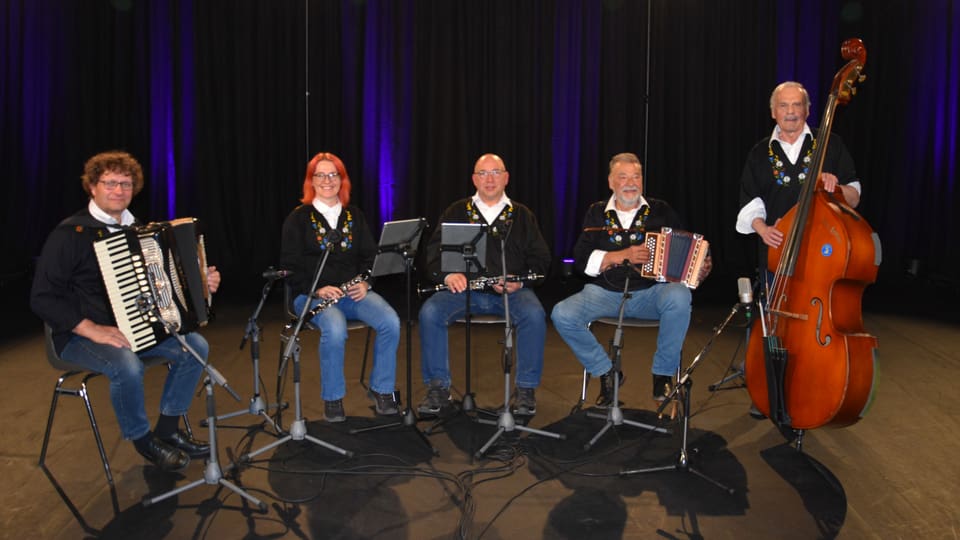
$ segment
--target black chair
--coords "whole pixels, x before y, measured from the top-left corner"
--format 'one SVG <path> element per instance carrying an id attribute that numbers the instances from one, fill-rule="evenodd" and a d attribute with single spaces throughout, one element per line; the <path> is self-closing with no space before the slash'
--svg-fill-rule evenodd
<path id="1" fill-rule="evenodd" d="M 45 468 L 45 461 L 58 402 L 60 395 L 79 397 L 83 399 L 86 409 L 92 432 L 95 438 L 107 481 L 113 490 L 114 482 L 110 466 L 89 396 L 88 381 L 102 374 L 63 360 L 56 351 L 52 337 L 52 329 L 45 323 L 44 328 L 44 337 L 47 360 L 52 367 L 62 372 L 55 386 L 38 463 L 41 468 Z M 145 365 L 147 367 L 166 362 L 162 357 L 149 358 Z M 78 387 L 64 387 L 65 383 L 75 377 L 81 377 Z M 186 431 L 192 436 L 192 431 L 186 413 L 183 417 Z"/>

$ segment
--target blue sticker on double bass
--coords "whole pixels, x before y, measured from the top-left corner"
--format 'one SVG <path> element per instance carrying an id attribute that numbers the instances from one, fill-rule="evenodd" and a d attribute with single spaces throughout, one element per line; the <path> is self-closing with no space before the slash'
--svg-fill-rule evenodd
<path id="1" fill-rule="evenodd" d="M 832 255 L 833 249 L 831 244 L 824 244 L 821 248 L 821 254 L 826 257 L 828 257 Z"/>

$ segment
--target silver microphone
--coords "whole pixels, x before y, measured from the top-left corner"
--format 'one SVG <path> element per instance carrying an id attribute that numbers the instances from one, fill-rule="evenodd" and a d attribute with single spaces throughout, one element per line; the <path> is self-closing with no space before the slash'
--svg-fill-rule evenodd
<path id="1" fill-rule="evenodd" d="M 752 285 L 750 278 L 746 277 L 742 277 L 738 279 L 738 288 L 739 300 L 741 304 L 753 304 Z"/>

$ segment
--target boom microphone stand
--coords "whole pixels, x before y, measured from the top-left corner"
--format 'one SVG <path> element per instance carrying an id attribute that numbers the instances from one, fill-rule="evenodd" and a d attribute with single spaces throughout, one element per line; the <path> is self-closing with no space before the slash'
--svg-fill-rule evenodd
<path id="1" fill-rule="evenodd" d="M 252 315 L 248 320 L 240 346 L 241 351 L 249 338 L 251 342 L 250 352 L 253 369 L 253 395 L 250 400 L 248 408 L 239 410 L 219 416 L 215 419 L 218 421 L 246 414 L 261 416 L 279 433 L 281 430 L 278 425 L 267 412 L 272 409 L 281 408 L 286 408 L 287 404 L 274 403 L 267 406 L 260 392 L 260 371 L 259 366 L 260 334 L 261 330 L 257 321 L 260 313 L 275 281 L 286 277 L 291 272 L 284 270 L 274 270 L 271 266 L 263 274 L 267 281 L 263 288 L 260 300 Z M 200 425 L 206 425 L 207 421 L 203 420 Z"/>
<path id="2" fill-rule="evenodd" d="M 306 440 L 347 457 L 352 457 L 354 453 L 312 436 L 307 433 L 305 420 L 302 415 L 302 407 L 300 387 L 300 346 L 299 333 L 303 326 L 318 284 L 324 267 L 331 251 L 340 241 L 340 232 L 336 229 L 332 229 L 326 236 L 327 245 L 322 258 L 315 272 L 308 297 L 292 327 L 290 334 L 282 337 L 285 341 L 285 347 L 281 357 L 281 362 L 278 372 L 278 378 L 281 377 L 289 360 L 293 358 L 295 414 L 295 419 L 291 425 L 289 433 L 285 436 L 255 451 L 246 453 L 240 457 L 239 462 L 249 461 L 255 456 L 281 445 L 290 440 L 302 441 Z"/>
<path id="3" fill-rule="evenodd" d="M 490 425 L 496 425 L 498 429 L 491 437 L 475 454 L 475 458 L 479 459 L 501 435 L 507 432 L 518 430 L 537 434 L 561 440 L 565 439 L 564 435 L 516 424 L 515 419 L 509 407 L 510 393 L 510 375 L 512 367 L 512 361 L 515 355 L 513 345 L 513 326 L 511 322 L 509 306 L 509 294 L 507 290 L 507 273 L 505 257 L 505 236 L 501 234 L 502 293 L 504 308 L 505 320 L 503 353 L 504 389 L 504 403 L 497 421 L 488 420 L 480 418 L 475 419 L 480 423 Z"/>
<path id="4" fill-rule="evenodd" d="M 181 347 L 203 366 L 207 373 L 204 382 L 206 397 L 207 421 L 210 450 L 203 477 L 193 482 L 152 498 L 143 498 L 142 505 L 148 506 L 203 484 L 220 485 L 232 491 L 251 503 L 257 506 L 261 512 L 267 512 L 267 505 L 251 495 L 235 484 L 225 479 L 218 461 L 216 426 L 215 400 L 212 386 L 214 380 L 230 393 L 238 402 L 240 397 L 228 386 L 224 377 L 208 362 L 204 361 L 198 353 L 188 344 L 183 336 L 177 332 L 174 324 L 165 322 L 168 332 L 180 342 Z"/>
<path id="5" fill-rule="evenodd" d="M 671 465 L 640 469 L 622 470 L 620 475 L 624 476 L 670 470 L 676 470 L 689 472 L 709 482 L 732 495 L 735 490 L 706 475 L 689 464 L 689 456 L 687 448 L 690 413 L 690 394 L 692 383 L 690 376 L 711 347 L 715 339 L 719 336 L 730 321 L 742 307 L 749 305 L 739 301 L 732 308 L 725 320 L 718 326 L 713 334 L 681 376 L 670 393 L 658 409 L 656 413 L 661 414 L 667 403 L 673 399 L 677 399 L 682 393 L 683 407 L 682 432 L 682 441 L 677 462 Z"/>
<path id="6" fill-rule="evenodd" d="M 624 288 L 619 307 L 617 325 L 610 346 L 610 353 L 614 380 L 612 402 L 608 408 L 606 414 L 601 414 L 590 412 L 586 413 L 588 417 L 606 419 L 606 423 L 596 435 L 584 445 L 584 450 L 589 450 L 610 428 L 624 424 L 653 431 L 664 433 L 670 433 L 664 428 L 625 419 L 619 401 L 620 373 L 623 336 L 623 322 L 626 304 L 627 300 L 633 296 L 629 293 L 630 272 L 626 272 Z M 632 270 L 636 270 L 630 262 L 625 259 L 623 264 Z M 669 398 L 662 403 L 669 403 Z M 659 408 L 662 412 L 663 405 Z"/>
<path id="7" fill-rule="evenodd" d="M 757 280 L 755 285 L 751 286 L 749 278 L 745 277 L 738 278 L 738 291 L 740 302 L 744 307 L 746 321 L 744 326 L 745 333 L 739 344 L 748 344 L 750 340 L 752 321 L 752 306 L 754 294 L 756 293 L 756 287 L 759 286 L 760 279 Z M 732 366 L 728 369 L 728 373 L 718 381 L 708 386 L 708 390 L 712 392 L 721 390 L 741 388 L 745 387 L 744 359 L 736 366 Z M 738 385 L 723 387 L 726 383 L 738 379 L 741 381 Z M 740 347 L 738 346 L 734 358 Z"/>

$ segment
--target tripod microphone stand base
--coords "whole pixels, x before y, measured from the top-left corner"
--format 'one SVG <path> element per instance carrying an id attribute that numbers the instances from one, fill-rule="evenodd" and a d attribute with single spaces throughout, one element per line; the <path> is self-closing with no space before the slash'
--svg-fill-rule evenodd
<path id="1" fill-rule="evenodd" d="M 208 376 L 204 383 L 207 399 L 209 438 L 210 449 L 209 456 L 204 472 L 203 478 L 199 479 L 184 486 L 177 488 L 155 497 L 143 499 L 142 504 L 146 507 L 204 484 L 211 485 L 220 485 L 232 491 L 249 502 L 257 506 L 260 512 L 267 512 L 267 505 L 251 495 L 238 486 L 223 477 L 223 473 L 218 461 L 215 408 L 212 382 Z"/>
<path id="2" fill-rule="evenodd" d="M 689 422 L 690 387 L 692 382 L 688 377 L 683 386 L 683 412 L 682 443 L 676 464 L 647 468 L 621 470 L 620 476 L 628 476 L 655 472 L 675 470 L 688 472 L 710 483 L 732 495 L 736 493 L 734 489 L 727 486 L 701 472 L 689 464 L 689 456 L 687 450 L 687 445 Z"/>
<path id="3" fill-rule="evenodd" d="M 587 412 L 586 416 L 593 418 L 605 419 L 606 423 L 596 435 L 588 442 L 584 444 L 584 450 L 590 450 L 595 443 L 612 427 L 626 424 L 630 426 L 666 434 L 670 434 L 670 431 L 665 428 L 630 420 L 624 418 L 622 410 L 619 406 L 609 406 L 607 414 Z"/>
<path id="4" fill-rule="evenodd" d="M 488 425 L 494 425 L 498 427 L 497 431 L 493 435 L 473 456 L 479 460 L 499 437 L 506 433 L 517 430 L 544 436 L 560 440 L 566 440 L 565 435 L 532 428 L 525 426 L 516 424 L 515 419 L 509 408 L 505 408 L 496 421 L 476 418 L 476 422 Z"/>
<path id="5" fill-rule="evenodd" d="M 280 411 L 285 410 L 290 406 L 285 402 L 279 404 L 275 403 L 267 405 L 261 395 L 256 395 L 250 398 L 249 407 L 245 410 L 239 410 L 221 415 L 216 418 L 217 421 L 228 419 L 247 414 L 254 416 L 262 416 L 265 422 L 271 425 L 278 434 L 282 431 L 267 411 L 276 410 Z M 202 427 L 207 427 L 208 419 L 203 419 L 200 423 Z"/>

